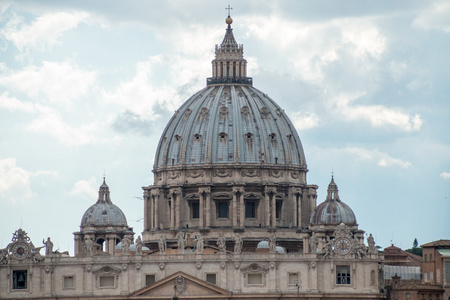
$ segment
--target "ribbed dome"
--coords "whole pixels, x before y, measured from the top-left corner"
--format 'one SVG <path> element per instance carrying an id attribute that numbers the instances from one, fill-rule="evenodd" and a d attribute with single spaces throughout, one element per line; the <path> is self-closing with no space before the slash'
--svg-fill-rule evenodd
<path id="1" fill-rule="evenodd" d="M 306 162 L 301 142 L 293 125 L 283 110 L 271 99 L 265 94 L 249 85 L 222 84 L 209 86 L 195 94 L 182 105 L 169 122 L 160 140 L 155 160 L 155 172 L 167 166 L 206 164 L 256 164 L 260 163 L 306 167 Z"/>
<path id="2" fill-rule="evenodd" d="M 121 209 L 117 206 L 112 203 L 110 199 L 110 195 L 109 188 L 104 179 L 102 184 L 99 189 L 99 198 L 97 202 L 93 205 L 87 209 L 82 218 L 80 227 L 95 226 L 127 226 L 127 221 L 125 216 Z"/>
<path id="3" fill-rule="evenodd" d="M 341 223 L 348 225 L 357 225 L 356 219 L 355 215 L 350 207 L 339 199 L 338 190 L 337 186 L 334 181 L 333 177 L 328 188 L 327 199 L 322 203 L 316 207 L 311 216 L 310 223 L 314 225 L 337 225 Z"/>

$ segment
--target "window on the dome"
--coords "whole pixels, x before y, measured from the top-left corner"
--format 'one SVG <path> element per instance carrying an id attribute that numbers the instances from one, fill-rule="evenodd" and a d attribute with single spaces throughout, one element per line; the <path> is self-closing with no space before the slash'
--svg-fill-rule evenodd
<path id="1" fill-rule="evenodd" d="M 199 202 L 197 201 L 193 202 L 191 202 L 191 217 L 194 219 L 198 219 L 200 214 L 199 213 Z"/>
<path id="2" fill-rule="evenodd" d="M 347 285 L 351 284 L 350 267 L 348 266 L 337 266 L 336 269 L 336 284 L 347 284 Z"/>
<path id="3" fill-rule="evenodd" d="M 281 218 L 282 212 L 282 201 L 276 201 L 276 218 L 279 219 Z"/>
<path id="4" fill-rule="evenodd" d="M 217 214 L 218 218 L 228 218 L 228 203 L 226 202 L 218 202 L 217 205 Z"/>
<path id="5" fill-rule="evenodd" d="M 256 218 L 256 202 L 254 201 L 246 201 L 245 204 L 245 217 L 248 218 Z"/>

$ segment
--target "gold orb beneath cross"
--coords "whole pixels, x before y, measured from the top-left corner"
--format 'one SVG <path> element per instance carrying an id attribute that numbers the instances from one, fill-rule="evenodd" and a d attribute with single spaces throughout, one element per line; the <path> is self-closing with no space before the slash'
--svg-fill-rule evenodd
<path id="1" fill-rule="evenodd" d="M 232 24 L 233 21 L 231 17 L 228 17 L 226 20 L 226 24 L 228 24 L 228 25 Z"/>

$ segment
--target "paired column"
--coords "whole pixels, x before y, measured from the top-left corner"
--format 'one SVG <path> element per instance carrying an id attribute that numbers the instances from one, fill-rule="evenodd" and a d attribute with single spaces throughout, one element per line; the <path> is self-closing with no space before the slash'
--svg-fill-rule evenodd
<path id="1" fill-rule="evenodd" d="M 169 193 L 171 197 L 171 203 L 170 224 L 170 228 L 173 229 L 179 229 L 180 221 L 180 200 L 182 196 L 182 193 L 181 188 L 177 187 L 179 188 L 173 188 L 169 190 Z"/>
<path id="2" fill-rule="evenodd" d="M 301 204 L 301 196 L 302 192 L 301 188 L 291 188 L 291 197 L 293 205 L 293 226 L 296 227 L 301 227 L 302 216 L 301 215 L 302 211 Z"/>
<path id="3" fill-rule="evenodd" d="M 199 227 L 202 228 L 206 228 L 210 227 L 210 219 L 211 221 L 210 212 L 210 206 L 211 192 L 210 187 L 200 187 L 198 192 L 200 196 L 199 203 Z"/>
<path id="4" fill-rule="evenodd" d="M 266 219 L 266 227 L 276 227 L 276 188 L 267 186 L 265 188 L 265 199 Z"/>
<path id="5" fill-rule="evenodd" d="M 237 228 L 238 227 L 244 227 L 245 215 L 244 196 L 244 188 L 240 186 L 234 186 L 233 189 L 233 201 L 232 205 L 233 211 L 233 227 Z"/>
<path id="6" fill-rule="evenodd" d="M 159 220 L 158 207 L 160 195 L 160 190 L 158 189 L 153 189 L 151 192 L 151 202 L 150 206 L 151 220 L 150 229 L 152 230 L 159 229 Z"/>

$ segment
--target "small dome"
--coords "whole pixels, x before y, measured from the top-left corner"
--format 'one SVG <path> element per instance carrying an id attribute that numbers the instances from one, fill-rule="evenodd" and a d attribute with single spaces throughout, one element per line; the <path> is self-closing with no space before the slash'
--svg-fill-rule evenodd
<path id="1" fill-rule="evenodd" d="M 126 218 L 124 214 L 121 209 L 117 206 L 111 203 L 102 203 L 97 202 L 97 203 L 88 208 L 84 214 L 81 223 L 81 227 L 92 226 L 128 226 Z"/>
<path id="2" fill-rule="evenodd" d="M 258 249 L 269 249 L 269 245 L 268 241 L 262 241 L 258 243 L 257 248 Z"/>
<path id="3" fill-rule="evenodd" d="M 357 225 L 356 219 L 355 215 L 350 207 L 339 199 L 338 190 L 337 186 L 334 181 L 333 177 L 330 183 L 328 189 L 327 199 L 322 203 L 316 207 L 311 216 L 310 223 L 313 225 L 337 225 L 341 223 L 348 225 Z"/>
<path id="4" fill-rule="evenodd" d="M 110 194 L 108 185 L 106 183 L 104 178 L 102 184 L 99 189 L 99 197 L 96 203 L 87 209 L 82 218 L 80 227 L 93 226 L 128 226 L 127 221 L 125 215 L 122 211 L 118 206 L 114 205 L 110 199 Z"/>
<path id="5" fill-rule="evenodd" d="M 276 252 L 279 254 L 284 254 L 285 252 L 284 248 L 280 246 L 276 246 Z"/>
<path id="6" fill-rule="evenodd" d="M 122 242 L 119 242 L 116 246 L 115 250 L 121 250 L 123 249 Z M 131 244 L 129 250 L 133 252 L 137 251 L 136 250 L 136 244 Z M 148 247 L 144 246 L 142 248 L 143 251 L 150 250 Z"/>

